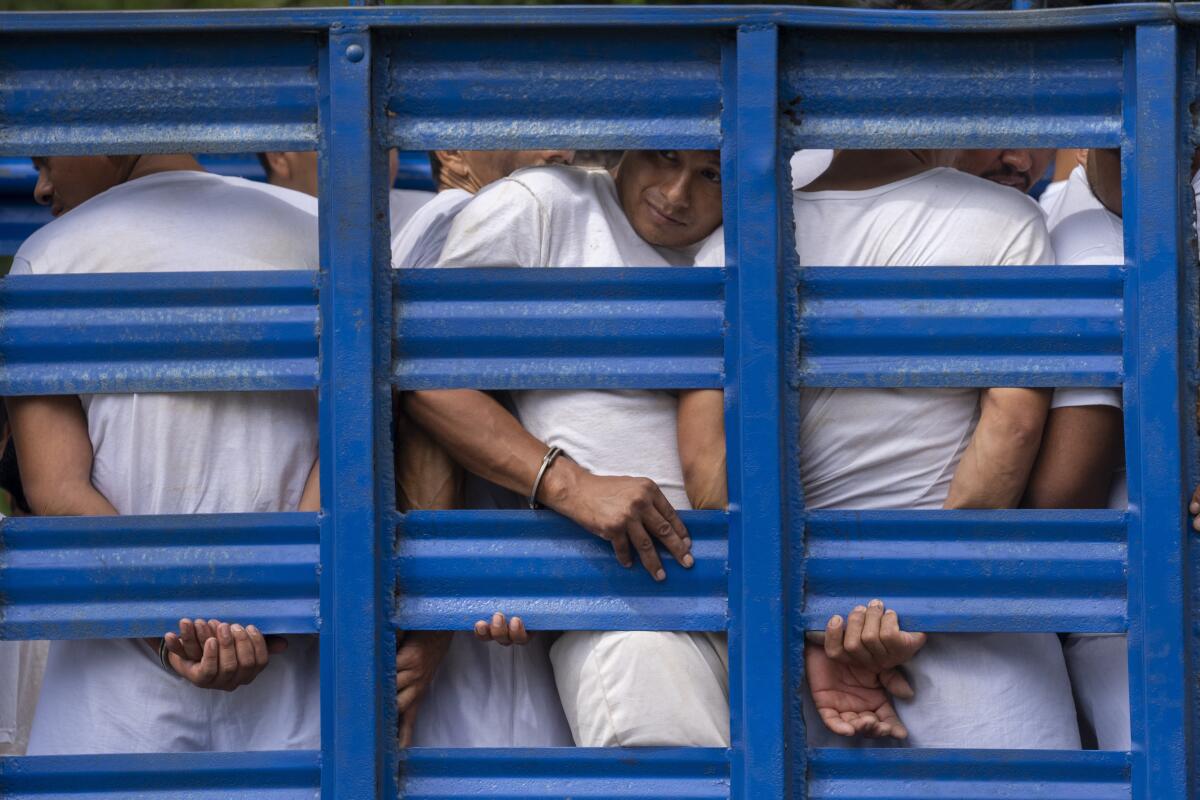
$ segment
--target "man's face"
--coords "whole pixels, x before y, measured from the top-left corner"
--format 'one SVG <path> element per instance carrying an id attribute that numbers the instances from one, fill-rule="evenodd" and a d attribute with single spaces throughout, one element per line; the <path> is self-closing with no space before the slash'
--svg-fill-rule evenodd
<path id="1" fill-rule="evenodd" d="M 1054 156 L 1054 149 L 977 149 L 973 150 L 960 150 L 954 164 L 955 168 L 999 184 L 1015 188 L 1024 193 L 1028 193 L 1046 172 Z"/>
<path id="2" fill-rule="evenodd" d="M 53 156 L 49 157 L 35 157 L 31 160 L 38 171 L 38 177 L 34 192 L 34 200 L 42 205 L 50 206 L 53 215 L 57 217 L 73 209 L 87 200 L 121 183 L 127 175 L 129 163 L 133 156 L 112 157 L 108 156 Z"/>
<path id="3" fill-rule="evenodd" d="M 718 151 L 659 150 L 655 151 L 627 151 L 617 167 L 616 176 L 617 193 L 623 209 L 637 234 L 652 245 L 675 248 L 686 247 L 698 242 L 711 233 L 722 223 L 722 208 L 720 157 Z"/>
<path id="4" fill-rule="evenodd" d="M 573 150 L 476 151 L 464 151 L 459 151 L 461 157 L 480 189 L 503 178 L 522 168 L 552 164 L 571 164 L 574 158 Z"/>

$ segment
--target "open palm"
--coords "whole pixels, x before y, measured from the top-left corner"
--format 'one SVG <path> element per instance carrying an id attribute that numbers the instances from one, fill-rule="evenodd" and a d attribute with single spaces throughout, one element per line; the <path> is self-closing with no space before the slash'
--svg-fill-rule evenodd
<path id="1" fill-rule="evenodd" d="M 908 735 L 876 673 L 831 659 L 821 646 L 805 643 L 806 676 L 814 703 L 825 725 L 834 733 L 845 736 L 888 737 L 906 739 Z"/>

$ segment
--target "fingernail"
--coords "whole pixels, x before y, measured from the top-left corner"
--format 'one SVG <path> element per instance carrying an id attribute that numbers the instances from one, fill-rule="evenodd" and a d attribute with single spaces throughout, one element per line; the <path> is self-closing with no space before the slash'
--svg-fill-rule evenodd
<path id="1" fill-rule="evenodd" d="M 692 546 L 692 541 L 690 537 L 684 537 L 683 542 L 689 550 Z"/>
<path id="2" fill-rule="evenodd" d="M 246 627 L 247 632 L 254 634 L 258 634 L 258 630 L 255 625 L 250 625 Z"/>
<path id="3" fill-rule="evenodd" d="M 695 561 L 692 555 L 686 553 L 683 559 L 683 564 L 686 568 L 690 568 L 694 565 Z"/>
<path id="4" fill-rule="evenodd" d="M 883 604 L 881 600 L 877 599 L 873 599 L 869 604 L 870 607 L 881 607 Z"/>
<path id="5" fill-rule="evenodd" d="M 655 573 L 654 577 L 656 581 L 661 581 L 665 580 L 666 576 L 665 570 L 661 569 Z"/>
<path id="6" fill-rule="evenodd" d="M 239 624 L 233 624 L 231 627 L 231 631 L 234 633 L 242 633 L 246 630 Z"/>
<path id="7" fill-rule="evenodd" d="M 830 619 L 829 624 L 832 627 L 840 627 L 843 623 L 843 618 L 839 615 L 835 615 Z"/>
<path id="8" fill-rule="evenodd" d="M 854 608 L 855 613 L 856 612 L 865 612 L 866 610 L 865 606 L 859 605 Z"/>
<path id="9" fill-rule="evenodd" d="M 1189 505 L 1189 509 L 1192 514 L 1200 513 L 1200 503 L 1193 502 Z"/>

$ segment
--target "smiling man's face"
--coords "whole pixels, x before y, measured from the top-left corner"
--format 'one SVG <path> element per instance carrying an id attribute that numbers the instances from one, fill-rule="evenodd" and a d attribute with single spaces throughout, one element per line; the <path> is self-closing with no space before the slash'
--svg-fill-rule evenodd
<path id="1" fill-rule="evenodd" d="M 954 163 L 954 168 L 1015 189 L 1027 194 L 1046 172 L 1055 153 L 1054 149 L 965 149 L 959 151 Z"/>
<path id="2" fill-rule="evenodd" d="M 49 206 L 55 217 L 62 215 L 91 198 L 122 182 L 128 175 L 128 169 L 133 156 L 54 156 L 50 157 L 35 157 L 31 160 L 38 171 L 38 178 L 34 191 L 34 198 L 39 204 Z"/>
<path id="3" fill-rule="evenodd" d="M 700 241 L 714 231 L 722 222 L 720 157 L 717 151 L 660 150 L 656 151 L 627 151 L 616 169 L 616 182 L 618 197 L 627 217 L 637 234 L 652 245 L 673 248 L 687 247 Z"/>

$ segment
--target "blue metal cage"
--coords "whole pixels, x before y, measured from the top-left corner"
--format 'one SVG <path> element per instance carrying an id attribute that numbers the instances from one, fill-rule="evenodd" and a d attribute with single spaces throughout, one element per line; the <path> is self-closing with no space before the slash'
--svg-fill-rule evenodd
<path id="1" fill-rule="evenodd" d="M 0 526 L 0 638 L 156 636 L 203 601 L 215 616 L 234 608 L 265 630 L 321 634 L 322 751 L 0 759 L 0 794 L 7 798 L 521 798 L 1129 798 L 1163 800 L 1200 795 L 1193 768 L 1196 571 L 1184 507 L 1195 456 L 1197 265 L 1186 167 L 1193 143 L 1198 3 L 992 13 L 877 12 L 795 7 L 371 8 L 274 12 L 0 14 L 0 155 L 320 150 L 321 272 L 13 277 L 0 282 L 0 394 L 267 389 L 319 389 L 323 512 L 315 514 L 7 520 Z M 621 570 L 600 544 L 549 512 L 396 513 L 391 471 L 391 388 L 724 387 L 731 507 L 686 515 L 698 564 L 661 585 Z M 728 630 L 733 744 L 729 750 L 395 750 L 391 684 L 395 629 L 457 629 L 496 607 L 520 609 L 531 628 Z M 803 631 L 879 592 L 918 630 L 1128 632 L 1133 752 L 808 750 L 799 709 Z M 725 270 L 391 271 L 385 231 L 385 149 L 539 147 L 722 149 L 728 266 Z M 796 459 L 799 386 L 1122 386 L 1130 500 L 1127 512 L 806 512 Z M 799 147 L 946 147 L 1123 147 L 1127 264 L 1097 267 L 889 269 L 796 268 L 786 156 Z M 868 310 L 880 302 L 902 311 L 878 322 Z M 536 302 L 539 316 L 511 313 Z"/>

